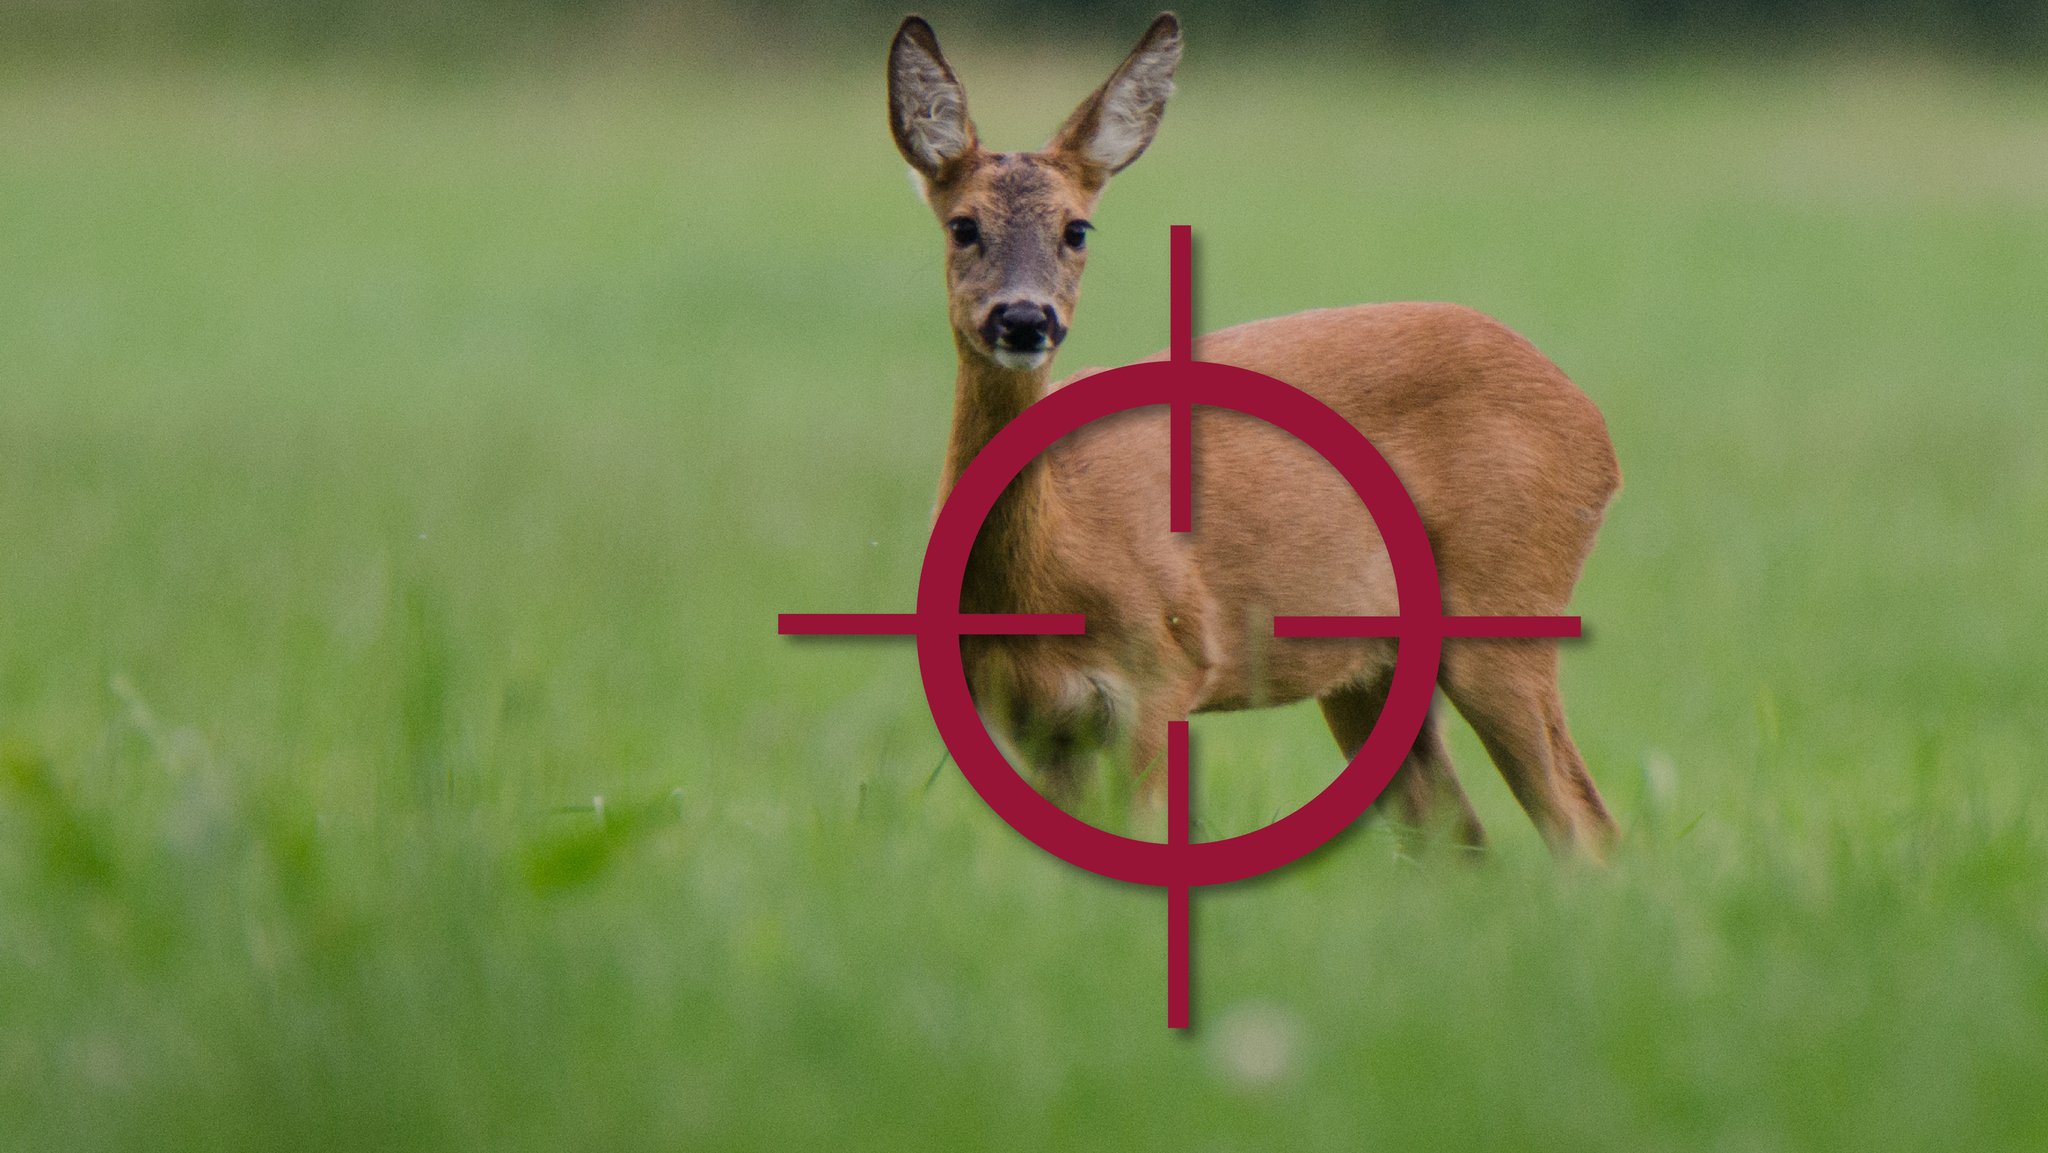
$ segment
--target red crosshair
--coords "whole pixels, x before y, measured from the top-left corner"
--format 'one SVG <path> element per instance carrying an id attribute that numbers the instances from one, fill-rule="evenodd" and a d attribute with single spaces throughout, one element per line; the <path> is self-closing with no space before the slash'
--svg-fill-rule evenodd
<path id="1" fill-rule="evenodd" d="M 1311 395 L 1253 371 L 1193 358 L 1191 229 L 1176 225 L 1170 230 L 1170 358 L 1099 373 L 1051 392 L 1003 428 L 962 472 L 936 517 L 920 578 L 917 609 L 912 613 L 780 615 L 782 635 L 896 635 L 916 638 L 923 683 L 935 722 L 962 775 L 999 816 L 1036 845 L 1086 870 L 1124 881 L 1168 890 L 1168 1025 L 1174 1029 L 1189 1025 L 1192 887 L 1236 881 L 1280 867 L 1319 847 L 1363 813 L 1398 770 L 1427 717 L 1446 637 L 1555 638 L 1579 636 L 1578 616 L 1446 616 L 1441 609 L 1441 589 L 1426 529 L 1392 468 L 1356 427 Z M 1082 614 L 972 614 L 959 612 L 960 589 L 979 529 L 1011 480 L 1059 438 L 1092 421 L 1133 408 L 1166 406 L 1170 422 L 1170 532 L 1193 531 L 1192 413 L 1197 405 L 1245 412 L 1297 437 L 1331 463 L 1365 502 L 1387 550 L 1400 612 L 1391 616 L 1275 616 L 1274 635 L 1281 638 L 1391 638 L 1397 642 L 1394 670 L 1378 723 L 1336 779 L 1297 810 L 1253 832 L 1213 842 L 1192 842 L 1187 721 L 1169 722 L 1167 747 L 1168 841 L 1163 844 L 1119 836 L 1085 823 L 1046 800 L 1010 766 L 981 722 L 966 679 L 959 641 L 963 635 L 1082 635 L 1086 624 Z"/>

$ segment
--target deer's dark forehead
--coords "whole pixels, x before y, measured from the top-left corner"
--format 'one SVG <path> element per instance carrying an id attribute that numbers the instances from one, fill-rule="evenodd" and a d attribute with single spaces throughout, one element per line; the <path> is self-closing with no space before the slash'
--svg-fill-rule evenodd
<path id="1" fill-rule="evenodd" d="M 1023 153 L 1002 153 L 996 157 L 989 171 L 989 194 L 995 203 L 1012 212 L 1048 213 L 1058 210 L 1064 198 L 1064 180 L 1057 170 L 1032 155 Z"/>

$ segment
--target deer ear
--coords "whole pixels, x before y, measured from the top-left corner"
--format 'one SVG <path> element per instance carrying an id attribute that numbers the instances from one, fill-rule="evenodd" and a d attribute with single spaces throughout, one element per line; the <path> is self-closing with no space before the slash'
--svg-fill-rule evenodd
<path id="1" fill-rule="evenodd" d="M 942 55 L 933 30 L 923 18 L 911 15 L 902 22 L 891 45 L 888 73 L 888 93 L 892 133 L 903 156 L 925 180 L 938 180 L 943 169 L 976 148 L 975 132 L 967 112 L 965 92 Z"/>
<path id="2" fill-rule="evenodd" d="M 1172 77 L 1182 50 L 1181 28 L 1175 15 L 1168 11 L 1156 18 L 1137 45 L 1105 83 L 1076 108 L 1046 147 L 1075 158 L 1100 181 L 1128 166 L 1144 152 L 1156 132 L 1173 87 Z"/>

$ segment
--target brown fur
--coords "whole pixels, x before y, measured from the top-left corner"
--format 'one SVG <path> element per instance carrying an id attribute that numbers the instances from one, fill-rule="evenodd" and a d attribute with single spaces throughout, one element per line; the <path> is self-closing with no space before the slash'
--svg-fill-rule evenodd
<path id="1" fill-rule="evenodd" d="M 984 528 L 969 565 L 962 608 L 978 612 L 1085 612 L 1089 631 L 1082 637 L 989 637 L 964 640 L 971 685 L 993 728 L 1036 766 L 1053 796 L 1073 796 L 1095 749 L 1125 743 L 1146 804 L 1156 809 L 1164 773 L 1150 773 L 1170 719 L 1197 712 L 1319 700 L 1341 749 L 1354 752 L 1377 716 L 1391 669 L 1390 641 L 1272 640 L 1274 614 L 1393 614 L 1397 609 L 1390 568 L 1370 515 L 1331 467 L 1293 438 L 1241 414 L 1201 408 L 1195 417 L 1195 531 L 1178 537 L 1167 531 L 1168 432 L 1164 413 L 1145 409 L 1100 421 L 1064 439 L 1015 480 Z M 1620 476 L 1603 419 L 1591 401 L 1530 344 L 1498 322 L 1457 305 L 1402 303 L 1319 310 L 1237 326 L 1198 340 L 1196 355 L 1273 375 L 1320 398 L 1364 432 L 1400 475 L 1431 534 L 1448 612 L 1462 614 L 1563 613 Z M 1086 254 L 1059 247 L 1060 229 L 1087 216 L 1108 177 L 1101 141 L 1088 138 L 1109 99 L 1126 121 L 1157 126 L 1159 107 L 1131 105 L 1117 78 L 1171 67 L 1179 48 L 1178 24 L 1163 16 L 1107 85 L 1087 99 L 1043 153 L 984 152 L 964 124 L 965 151 L 920 168 L 939 220 L 976 219 L 985 243 L 949 249 L 948 286 L 959 368 L 941 496 L 995 432 L 1050 388 L 1048 367 L 1003 368 L 980 333 L 988 308 L 1021 291 L 1071 317 Z M 1545 641 L 1451 640 L 1439 684 L 1477 732 L 1520 802 L 1552 845 L 1600 853 L 1616 832 L 1564 724 L 1554 645 Z M 1466 844 L 1484 839 L 1431 718 L 1389 794 L 1411 825 L 1448 824 Z M 912 18 L 892 51 L 892 79 L 906 48 L 938 55 L 929 28 Z M 892 124 L 903 141 L 918 106 L 900 101 L 892 83 Z"/>

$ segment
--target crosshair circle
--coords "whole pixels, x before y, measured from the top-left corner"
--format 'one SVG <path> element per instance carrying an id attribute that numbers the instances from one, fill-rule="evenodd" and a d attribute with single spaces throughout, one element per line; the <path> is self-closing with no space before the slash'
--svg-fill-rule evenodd
<path id="1" fill-rule="evenodd" d="M 939 733 L 971 786 L 999 816 L 1038 847 L 1083 869 L 1124 882 L 1173 888 L 1229 883 L 1273 870 L 1314 851 L 1360 816 L 1393 778 L 1425 722 L 1439 669 L 1445 632 L 1437 567 L 1420 515 L 1388 462 L 1355 426 L 1313 396 L 1264 374 L 1222 363 L 1178 359 L 1134 364 L 1084 378 L 1048 394 L 1003 428 L 962 472 L 936 519 L 919 579 L 916 634 L 922 680 Z M 1365 503 L 1383 539 L 1394 576 L 1399 606 L 1398 624 L 1384 632 L 1398 640 L 1394 672 L 1384 708 L 1371 734 L 1335 780 L 1299 809 L 1258 830 L 1216 842 L 1165 844 L 1126 837 L 1087 824 L 1048 801 L 1007 762 L 979 717 L 966 677 L 960 643 L 960 598 L 969 557 L 982 524 L 1012 479 L 1060 438 L 1100 418 L 1149 405 L 1190 411 L 1193 405 L 1233 410 L 1264 421 L 1296 437 L 1331 463 Z"/>

